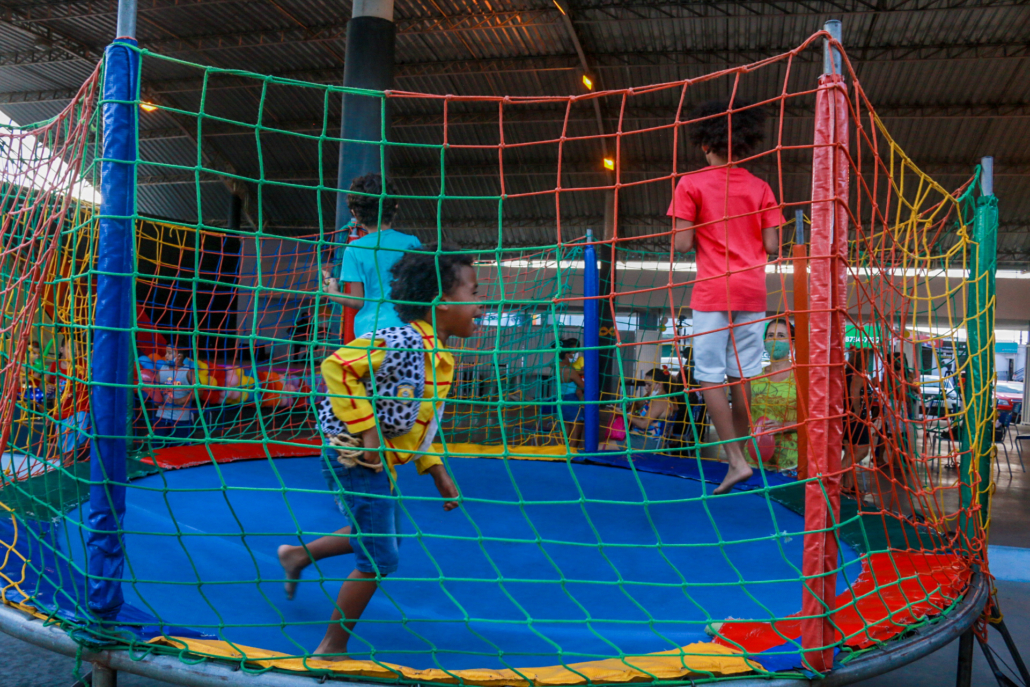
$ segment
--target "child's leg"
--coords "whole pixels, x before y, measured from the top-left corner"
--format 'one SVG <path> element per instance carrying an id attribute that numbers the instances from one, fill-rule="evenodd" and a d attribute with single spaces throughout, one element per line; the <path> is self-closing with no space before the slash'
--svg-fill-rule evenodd
<path id="1" fill-rule="evenodd" d="M 705 388 L 703 393 L 710 417 L 720 439 L 731 442 L 724 444 L 729 464 L 727 475 L 713 494 L 725 494 L 736 484 L 749 478 L 753 473 L 744 456 L 741 442 L 735 440 L 740 438 L 736 432 L 735 412 L 730 407 L 724 388 Z M 739 385 L 734 388 L 734 406 L 744 406 L 744 400 L 737 400 Z M 739 394 L 743 396 L 744 391 L 740 389 Z"/>
<path id="2" fill-rule="evenodd" d="M 311 563 L 326 558 L 353 553 L 353 547 L 348 536 L 351 532 L 351 525 L 336 531 L 333 535 L 323 536 L 303 546 L 283 545 L 279 546 L 277 550 L 278 559 L 283 568 L 287 582 L 283 585 L 288 600 L 294 598 L 298 580 L 304 568 Z"/>
<path id="3" fill-rule="evenodd" d="M 375 573 L 369 573 L 353 570 L 341 587 L 333 614 L 322 641 L 313 653 L 317 655 L 329 654 L 333 656 L 320 656 L 327 660 L 345 660 L 350 635 L 378 587 Z"/>

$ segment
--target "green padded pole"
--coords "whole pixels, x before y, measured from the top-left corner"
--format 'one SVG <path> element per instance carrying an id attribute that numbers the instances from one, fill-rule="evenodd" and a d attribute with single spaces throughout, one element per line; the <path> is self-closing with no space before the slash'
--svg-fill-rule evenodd
<path id="1" fill-rule="evenodd" d="M 968 359 L 967 373 L 965 377 L 965 416 L 961 460 L 961 481 L 962 525 L 967 537 L 967 545 L 972 546 L 987 519 L 992 473 L 991 459 L 994 448 L 994 424 L 995 400 L 993 391 L 995 355 L 994 329 L 997 257 L 998 201 L 993 192 L 993 157 L 986 157 L 982 159 L 981 192 L 974 215 L 972 256 L 967 293 L 967 308 L 966 312 Z M 979 503 L 979 515 L 971 516 L 971 509 Z M 979 485 L 973 490 L 974 474 L 979 474 Z"/>

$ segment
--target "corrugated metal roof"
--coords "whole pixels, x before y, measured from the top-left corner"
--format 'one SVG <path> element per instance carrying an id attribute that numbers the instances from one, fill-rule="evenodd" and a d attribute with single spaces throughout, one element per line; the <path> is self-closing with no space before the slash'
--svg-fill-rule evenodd
<path id="1" fill-rule="evenodd" d="M 798 46 L 830 18 L 844 18 L 844 40 L 856 77 L 898 143 L 945 186 L 959 186 L 982 155 L 996 154 L 1003 231 L 999 241 L 1002 264 L 1030 264 L 1030 8 L 1023 4 L 973 0 L 923 1 L 918 9 L 887 2 L 880 11 L 864 3 L 724 1 L 680 4 L 641 0 L 569 0 L 570 17 L 599 87 L 636 90 L 600 99 L 605 132 L 616 133 L 623 105 L 627 111 L 618 145 L 621 166 L 620 235 L 639 236 L 663 230 L 671 185 L 665 174 L 683 172 L 703 164 L 681 127 L 675 147 L 673 124 L 682 97 L 685 117 L 697 102 L 727 95 L 735 85 L 734 74 L 658 91 L 643 87 L 700 77 Z M 313 82 L 290 85 L 209 72 L 206 91 L 199 89 L 204 69 L 154 57 L 144 59 L 143 86 L 161 104 L 195 114 L 143 113 L 141 159 L 164 166 L 141 165 L 140 209 L 163 217 L 219 224 L 228 212 L 228 189 L 212 175 L 190 176 L 197 159 L 196 132 L 202 132 L 204 167 L 227 169 L 260 183 L 269 230 L 319 227 L 333 222 L 335 194 L 317 186 L 335 184 L 341 105 L 340 85 L 350 2 L 279 0 L 256 11 L 252 3 L 232 0 L 144 6 L 139 18 L 140 46 L 163 46 L 170 57 L 223 69 L 241 69 Z M 505 243 L 552 243 L 560 221 L 563 238 L 580 235 L 604 215 L 599 139 L 568 141 L 561 147 L 562 176 L 558 178 L 558 137 L 595 137 L 598 131 L 592 102 L 573 104 L 566 128 L 564 104 L 506 102 L 502 127 L 495 103 L 448 102 L 447 152 L 442 99 L 392 98 L 391 168 L 400 193 L 421 198 L 404 200 L 398 221 L 431 238 L 439 222 L 453 239 L 489 246 L 502 230 Z M 421 93 L 529 97 L 583 94 L 580 63 L 572 39 L 552 0 L 507 0 L 486 5 L 472 0 L 397 1 L 396 89 Z M 59 51 L 62 37 L 100 53 L 114 32 L 115 14 L 97 4 L 24 2 L 17 7 L 59 39 L 52 45 L 0 21 L 0 109 L 21 123 L 52 117 L 93 68 L 94 61 Z M 812 88 L 822 67 L 816 47 L 787 67 L 784 61 L 739 77 L 737 93 L 756 100 Z M 753 167 L 789 203 L 803 203 L 810 195 L 810 152 L 785 152 L 782 177 L 766 162 Z M 793 98 L 786 118 L 770 117 L 766 144 L 805 145 L 812 139 L 812 95 Z M 447 200 L 439 203 L 441 158 L 445 167 Z M 503 202 L 498 145 L 505 142 Z"/>

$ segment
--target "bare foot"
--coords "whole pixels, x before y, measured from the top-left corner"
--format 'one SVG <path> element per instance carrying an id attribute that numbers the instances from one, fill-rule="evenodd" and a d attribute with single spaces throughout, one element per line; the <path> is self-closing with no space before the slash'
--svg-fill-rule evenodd
<path id="1" fill-rule="evenodd" d="M 319 646 L 313 652 L 311 657 L 318 660 L 333 661 L 338 661 L 351 660 L 347 653 L 347 647 L 345 643 L 343 646 L 334 646 L 323 639 Z"/>
<path id="2" fill-rule="evenodd" d="M 277 555 L 280 563 L 283 568 L 287 582 L 284 583 L 284 589 L 288 601 L 294 598 L 297 586 L 297 582 L 303 569 L 307 563 L 307 552 L 301 547 L 286 545 L 280 545 L 277 550 Z M 305 559 L 299 560 L 300 557 L 293 552 L 299 549 Z"/>
<path id="3" fill-rule="evenodd" d="M 719 495 L 728 493 L 735 485 L 748 479 L 752 476 L 753 472 L 751 467 L 744 463 L 741 468 L 735 469 L 731 466 L 721 484 L 713 491 L 713 495 Z"/>

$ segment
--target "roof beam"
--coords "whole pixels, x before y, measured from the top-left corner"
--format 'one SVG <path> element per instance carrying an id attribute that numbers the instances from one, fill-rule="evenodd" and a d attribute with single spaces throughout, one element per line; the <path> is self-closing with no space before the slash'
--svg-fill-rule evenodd
<path id="1" fill-rule="evenodd" d="M 18 10 L 3 6 L 0 10 L 0 22 L 29 35 L 36 36 L 38 41 L 49 47 L 48 54 L 62 53 L 72 59 L 80 59 L 96 62 L 102 58 L 102 51 L 49 28 L 35 23 Z M 204 164 L 215 170 L 220 170 L 236 175 L 238 170 L 215 145 L 209 143 L 202 147 L 190 129 L 191 119 L 166 110 L 177 128 L 181 130 L 185 137 L 198 147 Z M 244 199 L 244 213 L 254 222 L 249 209 L 255 202 L 248 188 L 236 180 L 223 177 L 222 181 L 234 193 Z M 171 95 L 154 93 L 148 86 L 144 85 L 141 89 L 141 95 L 145 100 L 177 109 L 178 105 Z"/>
<path id="2" fill-rule="evenodd" d="M 796 49 L 798 45 L 773 44 L 763 47 L 741 49 L 689 50 L 676 51 L 592 52 L 594 71 L 653 66 L 702 66 L 713 68 L 740 66 L 764 60 Z M 950 42 L 871 45 L 862 49 L 863 61 L 919 62 L 936 61 L 1021 59 L 1030 56 L 1030 42 L 1022 39 L 1008 42 Z M 395 75 L 398 79 L 417 77 L 445 77 L 469 74 L 499 74 L 535 71 L 566 71 L 583 69 L 578 53 L 567 54 L 510 58 L 494 58 L 396 64 Z M 270 70 L 265 75 L 316 83 L 335 84 L 339 81 L 339 68 L 332 69 Z M 78 59 L 94 59 L 64 49 L 65 54 L 48 50 L 31 51 L 32 55 L 20 55 L 26 51 L 16 51 L 19 65 Z M 196 90 L 202 80 L 194 78 L 152 82 L 157 91 Z M 813 48 L 799 53 L 794 61 L 808 63 L 821 61 L 821 52 Z M 241 87 L 258 88 L 262 81 L 239 79 L 233 84 L 212 85 L 212 88 Z"/>
<path id="3" fill-rule="evenodd" d="M 873 4 L 867 0 L 821 0 L 816 3 L 799 0 L 781 0 L 773 4 L 767 0 L 720 0 L 686 3 L 669 0 L 577 0 L 577 24 L 596 18 L 600 20 L 755 17 L 791 15 L 824 17 L 830 14 L 841 17 L 882 13 L 920 13 L 1021 6 L 1011 0 L 887 0 Z M 36 22 L 117 15 L 117 0 L 42 0 L 38 2 L 22 3 L 17 6 L 26 18 Z M 241 0 L 138 0 L 139 13 L 157 13 L 200 5 L 241 4 Z"/>
<path id="4" fill-rule="evenodd" d="M 347 23 L 346 19 L 340 21 L 311 25 L 307 30 L 295 27 L 254 31 L 212 34 L 187 35 L 176 39 L 144 40 L 142 46 L 152 51 L 164 54 L 245 48 L 273 45 L 308 44 L 345 40 Z M 396 20 L 397 35 L 413 35 L 521 28 L 556 23 L 553 11 L 533 10 L 489 13 L 466 13 L 447 16 Z"/>

